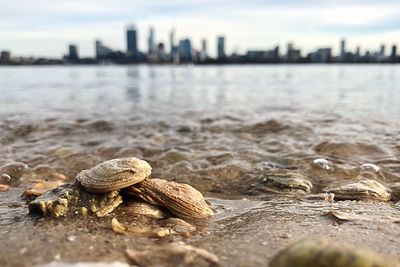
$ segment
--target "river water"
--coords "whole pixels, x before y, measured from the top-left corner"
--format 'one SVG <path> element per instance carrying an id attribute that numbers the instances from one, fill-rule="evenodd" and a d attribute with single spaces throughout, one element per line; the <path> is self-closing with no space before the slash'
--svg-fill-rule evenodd
<path id="1" fill-rule="evenodd" d="M 330 203 L 300 201 L 267 191 L 262 183 L 265 172 L 271 170 L 293 170 L 303 173 L 313 184 L 312 193 L 319 194 L 324 187 L 337 182 L 356 179 L 366 175 L 388 186 L 400 181 L 400 67 L 393 65 L 262 65 L 256 66 L 67 66 L 45 67 L 0 67 L 0 166 L 13 161 L 25 162 L 30 168 L 7 192 L 0 193 L 0 223 L 5 242 L 0 243 L 1 266 L 20 266 L 46 262 L 60 258 L 67 261 L 124 259 L 124 247 L 137 246 L 135 237 L 122 240 L 103 225 L 109 225 L 110 217 L 88 225 L 78 218 L 55 221 L 36 220 L 27 215 L 26 201 L 19 197 L 25 188 L 37 181 L 58 179 L 62 175 L 71 181 L 79 171 L 108 159 L 135 155 L 146 160 L 154 167 L 152 176 L 191 184 L 202 192 L 217 207 L 226 206 L 230 212 L 221 212 L 211 221 L 207 231 L 183 241 L 208 249 L 220 258 L 223 266 L 258 266 L 267 263 L 274 254 L 291 242 L 308 237 L 333 237 L 393 256 L 397 255 L 399 225 L 389 222 L 363 222 L 339 224 L 323 217 L 323 211 L 332 207 Z M 398 208 L 393 202 L 364 204 L 344 201 L 332 204 L 335 209 L 345 209 L 369 215 L 373 218 L 400 216 Z M 323 158 L 331 163 L 329 170 L 313 161 Z M 78 246 L 65 241 L 70 233 L 77 237 Z M 93 246 L 96 252 L 92 254 L 78 247 Z M 366 168 L 364 164 L 373 164 L 379 167 L 378 171 Z M 152 244 L 156 241 L 147 239 L 141 242 Z"/>

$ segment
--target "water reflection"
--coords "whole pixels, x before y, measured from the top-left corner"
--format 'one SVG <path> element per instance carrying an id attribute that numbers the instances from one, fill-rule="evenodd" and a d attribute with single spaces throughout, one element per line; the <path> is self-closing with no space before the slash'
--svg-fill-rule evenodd
<path id="1" fill-rule="evenodd" d="M 99 107 L 112 107 L 114 114 L 131 114 L 132 104 L 151 111 L 156 116 L 167 116 L 171 113 L 185 113 L 189 111 L 214 113 L 228 111 L 254 113 L 285 108 L 293 109 L 304 112 L 329 112 L 350 116 L 381 117 L 398 118 L 400 114 L 400 82 L 400 66 L 362 66 L 358 65 L 300 66 L 280 66 L 137 66 L 49 67 L 2 68 L 0 76 L 0 103 L 2 115 L 15 114 L 28 114 L 33 117 L 50 115 L 54 116 L 75 115 L 82 112 L 109 114 L 109 110 L 99 110 Z M 64 110 L 62 114 L 58 114 L 60 107 Z"/>
<path id="2" fill-rule="evenodd" d="M 126 92 L 127 96 L 131 101 L 134 106 L 139 105 L 141 100 L 141 94 L 139 86 L 140 80 L 139 72 L 136 66 L 127 69 L 126 74 L 126 84 L 127 82 L 126 88 Z"/>

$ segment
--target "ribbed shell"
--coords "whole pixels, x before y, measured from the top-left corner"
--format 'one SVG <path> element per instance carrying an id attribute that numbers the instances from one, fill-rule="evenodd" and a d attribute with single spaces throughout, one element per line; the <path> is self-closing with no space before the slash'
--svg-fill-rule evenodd
<path id="1" fill-rule="evenodd" d="M 140 182 L 150 176 L 151 172 L 151 166 L 146 161 L 133 157 L 127 158 L 113 159 L 99 164 L 88 170 L 84 170 L 77 174 L 76 179 L 88 192 L 97 193 L 105 193 L 124 188 Z"/>
<path id="2" fill-rule="evenodd" d="M 210 206 L 206 202 L 202 194 L 198 190 L 187 184 L 166 181 L 166 180 L 154 178 L 155 179 L 146 179 L 140 183 L 127 188 L 128 193 L 138 196 L 147 201 L 153 204 L 163 206 L 179 217 L 188 218 L 207 218 L 213 215 L 214 213 Z"/>

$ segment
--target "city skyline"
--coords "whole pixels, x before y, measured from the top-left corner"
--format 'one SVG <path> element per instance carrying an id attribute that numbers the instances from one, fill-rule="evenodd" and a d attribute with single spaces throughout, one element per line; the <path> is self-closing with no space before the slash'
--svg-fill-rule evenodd
<path id="1" fill-rule="evenodd" d="M 81 57 L 94 56 L 93 40 L 100 39 L 113 49 L 125 51 L 124 30 L 127 22 L 134 22 L 139 30 L 137 36 L 139 50 L 146 51 L 148 40 L 148 29 L 152 26 L 155 30 L 155 43 L 162 42 L 168 46 L 170 28 L 175 28 L 175 39 L 180 40 L 189 37 L 193 46 L 200 50 L 204 39 L 208 40 L 207 46 L 211 56 L 216 56 L 217 41 L 215 37 L 222 34 L 227 38 L 226 51 L 229 55 L 233 52 L 244 53 L 248 50 L 261 50 L 270 49 L 277 45 L 283 47 L 290 41 L 294 41 L 296 46 L 306 54 L 320 47 L 332 47 L 334 55 L 339 52 L 338 40 L 344 36 L 348 41 L 346 49 L 354 51 L 358 45 L 364 50 L 378 50 L 382 43 L 389 47 L 400 42 L 400 33 L 399 24 L 400 7 L 394 0 L 385 0 L 378 3 L 369 0 L 303 1 L 285 0 L 278 3 L 274 1 L 192 1 L 173 0 L 165 4 L 161 1 L 153 1 L 149 3 L 142 1 L 119 1 L 117 6 L 115 2 L 106 0 L 81 2 L 74 0 L 65 2 L 42 0 L 33 3 L 17 0 L 9 3 L 5 0 L 0 10 L 0 49 L 12 51 L 14 55 L 58 57 L 67 52 L 65 47 L 70 43 L 78 44 Z"/>

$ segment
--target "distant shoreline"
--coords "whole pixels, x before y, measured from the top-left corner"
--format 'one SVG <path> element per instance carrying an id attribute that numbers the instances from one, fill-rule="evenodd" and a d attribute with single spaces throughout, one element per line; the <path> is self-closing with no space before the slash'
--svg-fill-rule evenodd
<path id="1" fill-rule="evenodd" d="M 248 63 L 184 63 L 180 64 L 168 63 L 118 63 L 96 64 L 87 64 L 81 63 L 77 64 L 55 63 L 31 64 L 0 64 L 0 68 L 3 67 L 9 67 L 30 66 L 34 67 L 38 66 L 66 66 L 70 67 L 81 66 L 232 66 L 236 65 L 245 66 L 251 65 L 252 66 L 266 65 L 270 66 L 275 65 L 275 66 L 282 65 L 340 65 L 398 65 L 400 62 L 357 62 L 353 63 L 345 62 L 320 63 L 314 62 L 308 62 L 290 63 L 286 62 L 278 63 L 252 63 L 246 62 Z"/>

